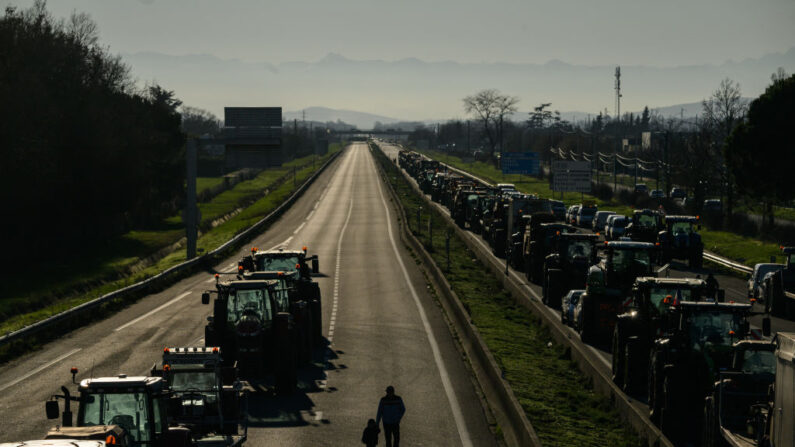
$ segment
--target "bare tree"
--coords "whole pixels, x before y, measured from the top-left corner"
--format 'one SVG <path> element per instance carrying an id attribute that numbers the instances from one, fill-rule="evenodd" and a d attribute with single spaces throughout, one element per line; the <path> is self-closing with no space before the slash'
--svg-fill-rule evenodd
<path id="1" fill-rule="evenodd" d="M 722 182 L 726 188 L 726 209 L 728 217 L 732 215 L 734 198 L 732 182 L 725 164 L 723 154 L 727 139 L 736 125 L 744 119 L 748 104 L 742 98 L 739 83 L 727 78 L 722 80 L 717 90 L 714 91 L 711 97 L 702 101 L 705 125 L 709 128 L 719 149 L 716 160 Z"/>
<path id="2" fill-rule="evenodd" d="M 465 112 L 475 115 L 482 125 L 485 134 L 489 144 L 489 156 L 490 160 L 495 161 L 494 154 L 499 143 L 501 150 L 502 130 L 502 125 L 506 115 L 517 110 L 516 105 L 520 99 L 519 98 L 501 94 L 497 89 L 487 89 L 463 98 Z"/>

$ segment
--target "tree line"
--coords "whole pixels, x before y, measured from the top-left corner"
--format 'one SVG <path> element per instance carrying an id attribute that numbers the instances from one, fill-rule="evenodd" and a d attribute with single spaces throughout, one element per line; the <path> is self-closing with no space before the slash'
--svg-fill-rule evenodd
<path id="1" fill-rule="evenodd" d="M 127 65 L 99 43 L 96 25 L 87 14 L 73 13 L 67 20 L 57 20 L 50 15 L 43 1 L 38 1 L 30 8 L 21 11 L 9 6 L 0 20 L 0 146 L 3 155 L 0 165 L 0 190 L 4 212 L 0 227 L 12 253 L 26 260 L 70 257 L 66 251 L 102 243 L 135 227 L 153 225 L 179 210 L 184 192 L 184 151 L 185 135 L 180 128 L 181 118 L 177 110 L 181 103 L 171 92 L 155 84 L 137 88 Z"/>
<path id="2" fill-rule="evenodd" d="M 738 202 L 759 211 L 760 205 L 768 226 L 773 224 L 774 205 L 792 205 L 795 200 L 795 182 L 790 182 L 787 173 L 795 155 L 790 133 L 795 121 L 795 78 L 780 70 L 771 77 L 771 84 L 763 94 L 749 103 L 742 95 L 739 84 L 725 78 L 703 103 L 698 117 L 664 117 L 645 107 L 640 114 L 626 113 L 620 117 L 612 117 L 605 109 L 589 120 L 574 123 L 566 120 L 546 101 L 527 111 L 525 120 L 516 120 L 519 98 L 489 88 L 463 98 L 463 109 L 472 118 L 468 120 L 453 120 L 433 126 L 417 126 L 409 139 L 449 151 L 466 152 L 479 159 L 497 164 L 497 153 L 503 151 L 534 151 L 540 153 L 543 161 L 549 162 L 553 156 L 549 149 L 558 147 L 590 156 L 599 153 L 615 153 L 658 162 L 661 187 L 681 186 L 687 188 L 696 205 L 708 198 L 720 198 L 724 204 L 725 219 L 730 222 Z M 641 149 L 640 140 L 642 132 L 649 132 L 650 145 Z M 623 139 L 633 142 L 629 153 L 624 153 Z M 612 166 L 601 166 L 608 171 Z"/>

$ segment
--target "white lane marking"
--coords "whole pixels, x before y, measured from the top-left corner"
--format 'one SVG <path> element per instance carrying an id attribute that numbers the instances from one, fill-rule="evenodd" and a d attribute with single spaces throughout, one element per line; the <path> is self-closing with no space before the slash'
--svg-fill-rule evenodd
<path id="1" fill-rule="evenodd" d="M 173 304 L 192 293 L 190 290 L 179 295 L 175 298 L 168 302 L 137 318 L 115 329 L 114 332 L 120 331 L 152 315 Z"/>
<path id="2" fill-rule="evenodd" d="M 235 266 L 237 264 L 233 262 L 233 263 L 228 264 L 226 268 L 229 269 Z"/>
<path id="3" fill-rule="evenodd" d="M 314 214 L 315 212 L 314 208 L 307 216 L 305 220 L 305 221 L 309 221 Z"/>
<path id="4" fill-rule="evenodd" d="M 209 283 L 216 280 L 215 279 L 213 276 L 213 278 L 209 278 L 209 279 L 205 281 L 205 283 Z"/>
<path id="5" fill-rule="evenodd" d="M 329 331 L 327 337 L 329 344 L 332 344 L 338 306 L 340 274 L 340 262 L 341 258 L 342 242 L 352 214 L 353 205 L 354 203 L 352 197 L 351 199 L 347 215 L 345 221 L 341 230 L 336 249 L 336 255 L 333 292 L 332 309 L 330 320 Z"/>
<path id="6" fill-rule="evenodd" d="M 75 348 L 52 361 L 38 367 L 24 375 L 12 381 L 0 386 L 0 392 L 17 384 L 30 377 L 55 364 L 80 351 L 83 348 Z"/>
<path id="7" fill-rule="evenodd" d="M 461 442 L 464 447 L 469 447 L 473 446 L 463 415 L 462 411 L 449 377 L 440 353 L 439 347 L 417 293 L 414 288 L 406 268 L 400 255 L 393 235 L 390 212 L 382 191 L 381 181 L 380 177 L 376 176 L 380 196 L 387 218 L 387 228 L 392 248 L 394 253 L 415 303 L 429 341 L 435 362 L 440 375 L 443 386 L 451 407 Z M 371 158 L 372 162 L 376 162 Z"/>
<path id="8" fill-rule="evenodd" d="M 297 234 L 305 225 L 306 223 L 306 221 L 304 221 L 294 230 L 293 235 Z"/>
<path id="9" fill-rule="evenodd" d="M 322 411 L 318 411 L 315 413 L 314 420 L 317 421 L 321 421 L 323 418 L 323 413 Z"/>

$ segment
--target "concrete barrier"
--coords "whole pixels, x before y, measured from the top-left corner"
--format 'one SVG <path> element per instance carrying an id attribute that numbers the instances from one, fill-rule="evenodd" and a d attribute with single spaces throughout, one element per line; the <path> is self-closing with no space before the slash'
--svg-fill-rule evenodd
<path id="1" fill-rule="evenodd" d="M 603 361 L 591 346 L 584 344 L 567 329 L 562 324 L 557 316 L 549 311 L 534 291 L 525 283 L 524 279 L 511 270 L 506 274 L 505 261 L 494 256 L 488 246 L 476 235 L 457 226 L 441 206 L 428 198 L 417 186 L 411 177 L 404 170 L 399 169 L 401 173 L 423 199 L 429 207 L 434 208 L 454 229 L 456 233 L 483 264 L 488 267 L 519 304 L 525 307 L 539 317 L 544 325 L 548 327 L 552 336 L 558 343 L 571 348 L 572 360 L 576 362 L 582 373 L 592 381 L 594 390 L 608 397 L 622 417 L 645 441 L 649 447 L 674 446 L 648 418 L 648 410 L 643 406 L 637 405 L 637 401 L 624 393 L 613 383 L 609 370 L 604 367 Z M 476 178 L 456 169 L 455 171 L 471 178 Z"/>
<path id="2" fill-rule="evenodd" d="M 420 242 L 411 232 L 407 225 L 407 218 L 398 198 L 388 181 L 384 180 L 400 218 L 401 238 L 419 257 L 431 278 L 434 287 L 439 293 L 441 303 L 459 337 L 459 341 L 470 361 L 477 380 L 496 419 L 502 429 L 507 445 L 514 446 L 540 447 L 541 443 L 535 431 L 507 381 L 502 378 L 502 372 L 475 326 L 471 323 L 468 315 L 461 301 L 452 289 L 442 272 Z"/>

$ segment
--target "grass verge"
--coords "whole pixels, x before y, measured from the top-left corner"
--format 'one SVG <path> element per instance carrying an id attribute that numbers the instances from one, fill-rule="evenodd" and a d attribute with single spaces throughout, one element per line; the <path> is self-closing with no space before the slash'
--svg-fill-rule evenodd
<path id="1" fill-rule="evenodd" d="M 27 274 L 23 271 L 21 277 L 32 286 L 0 300 L 0 334 L 11 332 L 113 291 L 155 275 L 186 260 L 186 253 L 178 243 L 184 234 L 179 216 L 167 219 L 162 228 L 129 232 L 116 241 L 110 241 L 106 247 L 93 247 L 75 256 L 71 263 L 41 268 Z M 328 154 L 313 161 L 311 157 L 294 160 L 280 167 L 264 171 L 255 178 L 241 183 L 217 196 L 211 202 L 199 204 L 202 215 L 202 230 L 197 245 L 199 254 L 213 250 L 273 210 L 288 197 L 327 160 L 343 146 L 338 144 L 331 147 Z M 236 210 L 241 211 L 223 222 L 212 222 Z"/>
<path id="2" fill-rule="evenodd" d="M 458 237 L 442 216 L 434 211 L 430 216 L 425 209 L 420 230 L 410 218 L 409 227 L 422 240 L 437 265 L 441 267 L 448 281 L 461 300 L 473 323 L 480 332 L 544 445 L 553 446 L 642 446 L 641 440 L 620 422 L 620 417 L 607 398 L 595 393 L 570 357 L 570 351 L 554 342 L 548 331 L 530 311 L 519 305 Z M 408 216 L 414 216 L 418 207 L 424 203 L 397 169 L 380 151 L 374 150 L 375 155 Z M 445 234 L 450 234 L 450 268 L 446 269 Z M 431 218 L 432 241 L 428 233 L 428 218 Z"/>

